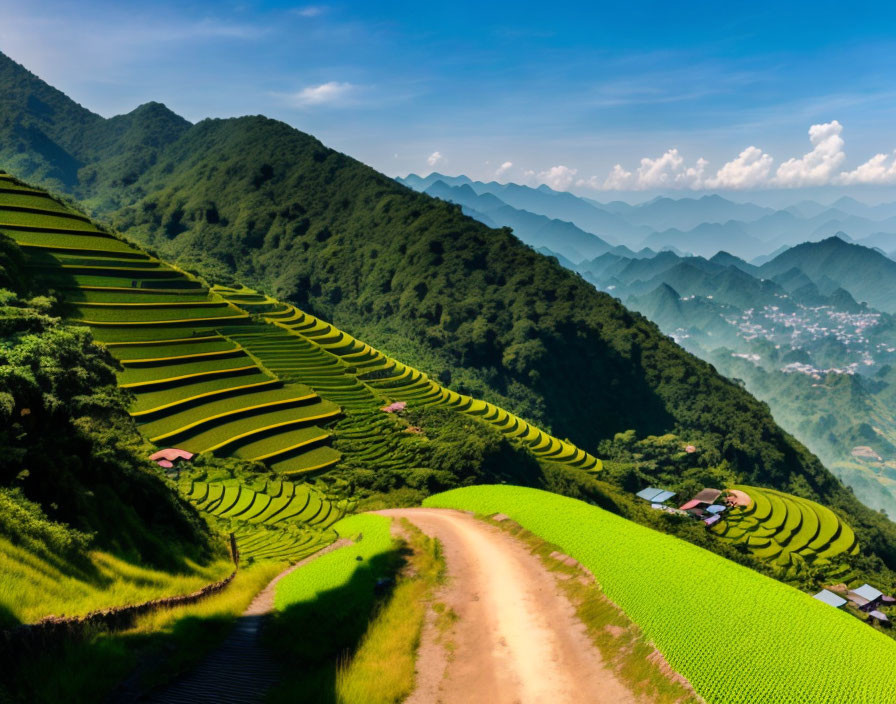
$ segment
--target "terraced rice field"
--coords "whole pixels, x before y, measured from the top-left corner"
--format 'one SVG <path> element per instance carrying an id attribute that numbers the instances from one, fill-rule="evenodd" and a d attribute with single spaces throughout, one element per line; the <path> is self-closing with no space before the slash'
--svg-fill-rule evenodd
<path id="1" fill-rule="evenodd" d="M 285 474 L 297 474 L 333 465 L 341 455 L 329 446 L 332 434 L 324 426 L 342 413 L 338 404 L 322 400 L 309 386 L 285 383 L 228 335 L 238 327 L 264 332 L 270 327 L 252 321 L 249 313 L 209 290 L 202 283 L 93 225 L 89 220 L 48 197 L 23 188 L 0 189 L 0 225 L 29 254 L 28 266 L 65 297 L 70 319 L 92 327 L 95 335 L 120 362 L 119 384 L 135 393 L 132 414 L 143 432 L 156 444 L 262 462 Z"/>
<path id="2" fill-rule="evenodd" d="M 283 560 L 293 562 L 313 553 L 338 538 L 331 526 L 345 516 L 350 507 L 346 502 L 333 502 L 309 486 L 285 481 L 266 485 L 262 490 L 254 490 L 237 482 L 191 482 L 183 491 L 188 500 L 199 509 L 227 522 L 237 537 L 241 562 L 274 561 Z"/>
<path id="3" fill-rule="evenodd" d="M 747 486 L 732 487 L 745 493 L 751 498 L 750 505 L 729 510 L 723 520 L 710 529 L 722 538 L 737 543 L 745 543 L 753 555 L 778 567 L 784 579 L 795 579 L 811 567 L 822 573 L 829 582 L 849 582 L 854 576 L 843 558 L 859 553 L 859 546 L 852 528 L 831 510 L 812 501 L 774 490 Z"/>
<path id="4" fill-rule="evenodd" d="M 425 374 L 395 360 L 327 323 L 292 306 L 286 306 L 249 289 L 217 288 L 216 292 L 231 302 L 243 305 L 249 300 L 260 309 L 269 309 L 261 314 L 268 322 L 285 331 L 280 335 L 271 335 L 255 342 L 244 338 L 240 340 L 270 368 L 280 375 L 291 375 L 305 380 L 326 397 L 331 398 L 347 408 L 369 409 L 374 405 L 402 401 L 412 407 L 438 405 L 470 415 L 490 424 L 515 442 L 527 447 L 540 459 L 567 464 L 585 470 L 600 470 L 600 461 L 572 444 L 559 440 L 512 414 L 492 404 L 456 393 L 434 382 Z"/>
<path id="5" fill-rule="evenodd" d="M 577 447 L 553 437 L 496 406 L 451 392 L 425 376 L 306 313 L 247 288 L 208 287 L 202 282 L 93 224 L 87 217 L 8 176 L 0 178 L 0 230 L 18 242 L 28 256 L 27 267 L 66 302 L 68 318 L 87 325 L 121 365 L 119 384 L 134 393 L 131 414 L 145 436 L 156 445 L 262 463 L 271 471 L 287 477 L 303 476 L 335 466 L 347 452 L 353 465 L 374 471 L 415 468 L 420 439 L 406 432 L 407 424 L 380 409 L 391 402 L 405 401 L 411 408 L 437 404 L 469 415 L 491 425 L 544 460 L 563 462 L 586 471 L 600 469 L 600 462 Z M 246 488 L 231 488 L 238 502 L 228 507 L 229 494 L 213 509 L 226 519 L 240 519 L 240 545 L 252 556 L 299 554 L 308 527 L 286 529 L 279 520 L 274 528 L 245 521 L 243 501 L 255 505 Z"/>
<path id="6" fill-rule="evenodd" d="M 625 611 L 663 655 L 673 669 L 687 678 L 701 697 L 711 704 L 826 704 L 833 702 L 891 704 L 895 700 L 891 673 L 896 669 L 896 641 L 848 614 L 831 607 L 794 588 L 675 537 L 642 526 L 583 502 L 537 490 L 508 486 L 479 486 L 451 491 L 425 499 L 424 506 L 470 510 L 487 516 L 501 512 L 579 561 L 592 572 L 607 597 Z"/>

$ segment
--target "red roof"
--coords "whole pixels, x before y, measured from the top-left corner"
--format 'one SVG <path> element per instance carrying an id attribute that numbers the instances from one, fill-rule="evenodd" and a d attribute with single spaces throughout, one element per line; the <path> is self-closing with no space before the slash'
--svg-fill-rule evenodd
<path id="1" fill-rule="evenodd" d="M 701 502 L 695 499 L 692 499 L 679 507 L 680 510 L 686 511 L 694 508 L 700 505 Z"/>
<path id="2" fill-rule="evenodd" d="M 189 460 L 194 456 L 194 454 L 180 449 L 172 448 L 167 448 L 150 455 L 149 459 L 153 461 L 166 460 L 170 462 L 176 461 L 180 459 Z"/>
<path id="3" fill-rule="evenodd" d="M 162 459 L 157 461 L 157 463 L 160 467 L 165 468 L 171 468 L 174 466 L 172 462 L 168 460 Z"/>

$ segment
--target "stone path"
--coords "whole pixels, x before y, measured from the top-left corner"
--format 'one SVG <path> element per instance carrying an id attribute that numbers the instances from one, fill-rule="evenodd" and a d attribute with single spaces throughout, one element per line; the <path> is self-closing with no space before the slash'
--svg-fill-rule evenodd
<path id="1" fill-rule="evenodd" d="M 274 608 L 274 596 L 277 584 L 289 574 L 311 561 L 352 541 L 341 539 L 311 556 L 297 563 L 275 577 L 253 600 L 238 620 L 232 632 L 221 646 L 207 656 L 196 668 L 164 687 L 131 701 L 152 704 L 218 704 L 225 702 L 236 704 L 254 704 L 263 701 L 265 694 L 277 680 L 280 673 L 279 664 L 262 645 L 260 633 L 264 620 Z"/>

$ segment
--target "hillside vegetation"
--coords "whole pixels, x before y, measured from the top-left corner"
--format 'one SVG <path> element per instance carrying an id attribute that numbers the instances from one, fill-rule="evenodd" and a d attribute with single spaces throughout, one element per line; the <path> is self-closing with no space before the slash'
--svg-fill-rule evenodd
<path id="1" fill-rule="evenodd" d="M 0 173 L 0 228 L 9 232 L 26 254 L 11 250 L 40 287 L 60 295 L 60 308 L 74 322 L 87 325 L 118 364 L 117 385 L 128 392 L 129 418 L 156 447 L 174 446 L 198 456 L 181 481 L 182 492 L 202 513 L 234 532 L 243 561 L 301 558 L 336 538 L 329 526 L 351 508 L 350 502 L 329 497 L 330 489 L 356 500 L 366 493 L 402 488 L 412 491 L 403 500 L 471 481 L 507 479 L 542 486 L 551 481 L 538 461 L 582 471 L 600 470 L 599 460 L 491 404 L 457 394 L 313 316 L 243 287 L 211 287 L 99 228 L 85 216 L 8 175 Z M 340 473 L 317 491 L 293 481 L 338 466 Z M 405 413 L 386 413 L 397 400 Z M 115 379 L 112 367 L 104 367 L 108 384 Z M 217 464 L 209 458 L 229 458 L 231 464 Z"/>
<path id="2" fill-rule="evenodd" d="M 458 207 L 414 192 L 285 124 L 260 117 L 204 121 L 189 127 L 159 105 L 143 106 L 122 121 L 101 121 L 7 59 L 0 66 L 0 85 L 14 86 L 5 104 L 13 131 L 26 123 L 80 163 L 76 181 L 62 187 L 158 252 L 227 286 L 243 281 L 332 324 L 462 394 L 480 397 L 569 440 L 594 456 L 599 443 L 631 429 L 640 437 L 674 434 L 702 448 L 696 461 L 707 469 L 724 463 L 737 481 L 785 490 L 844 510 L 868 547 L 896 566 L 896 527 L 864 508 L 805 448 L 779 429 L 764 405 L 663 336 L 652 324 L 548 258 L 534 252 L 505 230 L 493 230 L 463 215 Z M 44 178 L 38 164 L 54 164 L 54 152 L 44 150 L 26 172 Z M 62 126 L 80 120 L 96 125 L 76 139 Z M 42 113 L 28 103 L 33 95 L 49 105 Z"/>
<path id="3" fill-rule="evenodd" d="M 144 458 L 146 446 L 127 418 L 127 396 L 117 388 L 113 361 L 85 329 L 68 326 L 52 315 L 55 300 L 39 295 L 18 246 L 0 234 L 0 280 L 12 289 L 0 289 L 0 494 L 0 563 L 4 577 L 0 586 L 0 627 L 34 620 L 52 613 L 79 614 L 97 608 L 191 591 L 230 572 L 222 544 L 201 518 L 164 483 Z"/>

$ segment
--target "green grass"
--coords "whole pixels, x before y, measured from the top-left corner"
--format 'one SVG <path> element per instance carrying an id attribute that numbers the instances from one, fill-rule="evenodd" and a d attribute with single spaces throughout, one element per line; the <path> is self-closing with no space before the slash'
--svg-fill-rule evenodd
<path id="1" fill-rule="evenodd" d="M 333 526 L 340 537 L 358 541 L 353 544 L 342 547 L 321 557 L 284 578 L 277 586 L 275 597 L 275 607 L 281 611 L 302 603 L 314 601 L 321 594 L 343 588 L 350 583 L 358 570 L 364 570 L 368 564 L 392 551 L 394 547 L 390 532 L 390 520 L 382 515 L 362 514 L 344 518 Z M 369 575 L 371 581 L 375 575 Z"/>
<path id="2" fill-rule="evenodd" d="M 638 525 L 583 502 L 531 489 L 506 486 L 485 486 L 451 491 L 427 499 L 423 505 L 471 510 L 486 515 L 501 512 L 577 559 L 592 572 L 610 600 L 619 605 L 656 645 L 673 668 L 687 678 L 706 702 L 722 704 L 859 702 L 867 704 L 892 703 L 892 685 L 885 673 L 896 667 L 896 642 L 849 615 L 830 607 L 793 588 L 678 539 Z"/>
<path id="3" fill-rule="evenodd" d="M 92 551 L 86 564 L 44 560 L 0 536 L 0 612 L 6 611 L 19 622 L 32 622 L 49 615 L 77 616 L 97 609 L 146 601 L 162 596 L 190 593 L 229 574 L 233 565 L 227 560 L 213 563 L 205 567 L 187 563 L 180 575 L 137 566 L 104 552 Z"/>
<path id="4" fill-rule="evenodd" d="M 387 602 L 371 622 L 357 650 L 349 661 L 339 667 L 336 678 L 336 697 L 339 704 L 392 704 L 403 701 L 413 691 L 415 680 L 415 663 L 426 612 L 434 591 L 442 581 L 445 564 L 438 541 L 425 535 L 404 519 L 402 524 L 408 547 L 408 568 L 404 570 Z"/>
<path id="5" fill-rule="evenodd" d="M 139 617 L 132 629 L 111 633 L 103 631 L 89 635 L 84 641 L 73 640 L 57 650 L 25 659 L 15 670 L 13 685 L 19 701 L 42 703 L 92 704 L 107 700 L 115 686 L 129 674 L 136 674 L 136 685 L 142 692 L 167 682 L 196 665 L 231 632 L 235 622 L 258 592 L 283 568 L 278 563 L 260 563 L 240 570 L 234 580 L 222 591 L 197 603 L 155 612 Z"/>
<path id="6" fill-rule="evenodd" d="M 269 702 L 294 702 L 299 698 L 305 704 L 336 704 L 337 665 L 357 649 L 383 599 L 376 596 L 375 587 L 378 578 L 396 576 L 403 563 L 399 544 L 390 537 L 390 520 L 384 517 L 366 514 L 348 517 L 336 524 L 341 536 L 353 538 L 356 542 L 321 556 L 287 576 L 278 584 L 275 596 L 276 611 L 266 631 L 266 639 L 271 650 L 281 657 L 286 678 L 268 697 Z"/>

